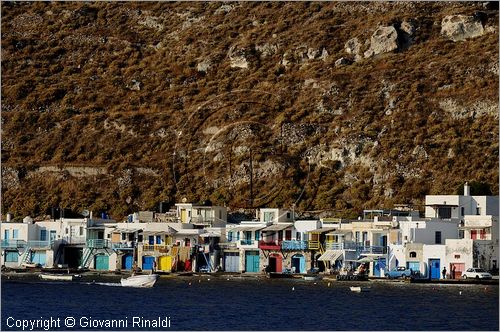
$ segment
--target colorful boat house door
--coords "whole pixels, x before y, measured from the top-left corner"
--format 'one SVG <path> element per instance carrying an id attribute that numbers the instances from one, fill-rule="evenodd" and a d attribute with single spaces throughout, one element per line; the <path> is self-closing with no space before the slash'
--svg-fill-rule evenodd
<path id="1" fill-rule="evenodd" d="M 429 259 L 429 275 L 430 279 L 440 279 L 440 273 L 441 275 L 440 266 L 440 259 Z"/>
<path id="2" fill-rule="evenodd" d="M 102 254 L 100 254 L 95 256 L 95 269 L 98 270 L 109 270 L 109 256 Z"/>
<path id="3" fill-rule="evenodd" d="M 122 258 L 122 268 L 126 270 L 131 270 L 133 266 L 133 255 L 131 254 L 125 254 Z"/>
<path id="4" fill-rule="evenodd" d="M 259 252 L 257 251 L 246 251 L 245 254 L 245 271 L 248 272 L 259 272 L 259 259 L 260 261 Z"/>
<path id="5" fill-rule="evenodd" d="M 269 272 L 277 272 L 281 273 L 282 271 L 282 257 L 278 254 L 271 254 L 269 257 Z"/>
<path id="6" fill-rule="evenodd" d="M 153 268 L 153 262 L 155 261 L 155 257 L 151 256 L 143 256 L 143 263 L 142 270 L 152 270 Z"/>
<path id="7" fill-rule="evenodd" d="M 305 262 L 305 257 L 301 254 L 297 254 L 291 257 L 291 263 L 292 271 L 295 273 L 306 273 Z"/>

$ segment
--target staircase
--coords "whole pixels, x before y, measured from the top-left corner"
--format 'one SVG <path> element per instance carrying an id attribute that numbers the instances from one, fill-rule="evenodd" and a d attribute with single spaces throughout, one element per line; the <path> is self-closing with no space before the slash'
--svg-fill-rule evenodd
<path id="1" fill-rule="evenodd" d="M 27 246 L 26 246 L 24 251 L 21 257 L 19 265 L 20 266 L 24 263 L 31 263 L 31 258 L 32 260 L 31 253 L 31 247 Z"/>
<path id="2" fill-rule="evenodd" d="M 90 259 L 93 255 L 92 256 L 93 251 L 93 248 L 91 248 L 85 247 L 83 253 L 80 267 L 83 268 L 89 268 L 91 261 L 91 259 Z"/>

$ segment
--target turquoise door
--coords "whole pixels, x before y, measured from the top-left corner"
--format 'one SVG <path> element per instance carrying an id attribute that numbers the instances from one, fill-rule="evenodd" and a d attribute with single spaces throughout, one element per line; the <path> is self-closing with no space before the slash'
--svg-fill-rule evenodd
<path id="1" fill-rule="evenodd" d="M 105 255 L 96 255 L 95 258 L 95 269 L 98 270 L 109 270 L 109 256 Z"/>
<path id="2" fill-rule="evenodd" d="M 295 273 L 304 273 L 306 272 L 305 265 L 305 260 L 304 256 L 300 254 L 297 254 L 293 256 L 291 260 L 291 267 L 294 268 Z"/>
<path id="3" fill-rule="evenodd" d="M 127 254 L 123 256 L 122 261 L 122 268 L 127 270 L 131 270 L 133 266 L 133 255 L 131 254 Z"/>
<path id="4" fill-rule="evenodd" d="M 420 271 L 420 262 L 407 262 L 407 268 L 413 270 L 411 271 L 416 272 Z"/>
<path id="5" fill-rule="evenodd" d="M 429 259 L 429 267 L 430 279 L 440 279 L 440 260 L 438 259 Z"/>
<path id="6" fill-rule="evenodd" d="M 153 263 L 155 259 L 153 256 L 143 256 L 143 264 L 142 269 L 145 270 L 152 270 L 153 268 Z"/>
<path id="7" fill-rule="evenodd" d="M 35 251 L 32 256 L 32 263 L 36 263 L 42 265 L 40 266 L 45 266 L 46 264 L 46 253 L 44 252 L 39 251 Z"/>
<path id="8" fill-rule="evenodd" d="M 245 254 L 245 268 L 246 272 L 259 272 L 259 256 L 258 251 L 247 251 Z"/>

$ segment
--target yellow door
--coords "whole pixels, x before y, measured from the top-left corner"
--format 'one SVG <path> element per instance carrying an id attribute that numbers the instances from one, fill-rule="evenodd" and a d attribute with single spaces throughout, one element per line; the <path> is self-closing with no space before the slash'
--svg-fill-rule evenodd
<path id="1" fill-rule="evenodd" d="M 186 222 L 187 216 L 187 211 L 185 209 L 181 209 L 181 222 Z"/>
<path id="2" fill-rule="evenodd" d="M 164 271 L 170 272 L 171 271 L 172 263 L 172 256 L 160 256 L 159 259 L 159 270 Z"/>

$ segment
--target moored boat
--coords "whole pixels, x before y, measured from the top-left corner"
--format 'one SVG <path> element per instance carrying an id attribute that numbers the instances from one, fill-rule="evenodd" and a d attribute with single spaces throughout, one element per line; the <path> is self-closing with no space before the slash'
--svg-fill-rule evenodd
<path id="1" fill-rule="evenodd" d="M 351 286 L 350 289 L 352 292 L 367 292 L 369 291 L 369 287 L 353 286 Z"/>
<path id="2" fill-rule="evenodd" d="M 43 280 L 62 281 L 72 281 L 76 278 L 81 277 L 79 276 L 68 274 L 51 274 L 43 273 L 38 276 Z"/>
<path id="3" fill-rule="evenodd" d="M 304 275 L 303 278 L 304 280 L 309 281 L 317 281 L 322 279 L 322 276 L 315 274 L 317 275 Z"/>
<path id="4" fill-rule="evenodd" d="M 141 287 L 146 288 L 153 287 L 156 282 L 159 275 L 157 274 L 151 274 L 149 275 L 134 275 L 128 278 L 122 279 L 121 280 L 121 285 L 125 287 Z"/>

